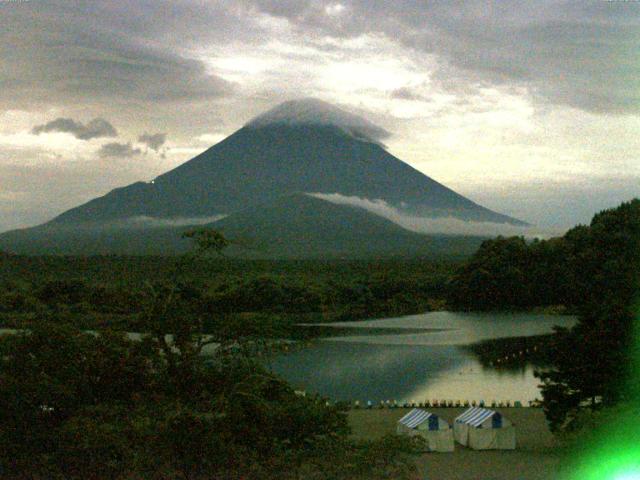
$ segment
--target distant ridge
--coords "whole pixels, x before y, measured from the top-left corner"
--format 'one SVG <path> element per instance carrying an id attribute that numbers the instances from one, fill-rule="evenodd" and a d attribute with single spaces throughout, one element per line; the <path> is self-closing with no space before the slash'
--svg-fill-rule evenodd
<path id="1" fill-rule="evenodd" d="M 183 253 L 190 249 L 191 243 L 181 237 L 184 232 L 193 228 L 212 228 L 222 232 L 234 242 L 226 252 L 231 257 L 296 259 L 309 258 L 346 258 L 400 257 L 457 258 L 472 255 L 484 238 L 440 235 L 429 236 L 405 230 L 394 223 L 360 208 L 336 204 L 299 193 L 280 197 L 266 204 L 251 207 L 209 224 L 173 227 L 112 225 L 99 227 L 94 224 L 69 226 L 48 224 L 30 229 L 16 230 L 0 236 L 2 247 L 24 254 L 73 254 L 168 255 Z"/>

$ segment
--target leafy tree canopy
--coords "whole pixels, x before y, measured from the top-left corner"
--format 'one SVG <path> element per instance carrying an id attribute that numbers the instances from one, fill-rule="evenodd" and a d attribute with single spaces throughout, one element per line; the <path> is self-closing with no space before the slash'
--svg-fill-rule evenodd
<path id="1" fill-rule="evenodd" d="M 231 325 L 215 336 L 201 334 L 201 311 L 192 307 L 192 294 L 181 273 L 196 266 L 202 254 L 220 248 L 222 237 L 207 234 L 199 252 L 177 265 L 173 282 L 149 287 L 142 308 L 140 324 L 144 327 L 142 338 L 136 339 L 114 331 L 85 332 L 64 323 L 61 313 L 52 312 L 18 333 L 0 337 L 0 477 L 8 479 L 123 479 L 138 478 L 161 479 L 332 479 L 405 478 L 413 472 L 412 454 L 417 450 L 413 441 L 390 437 L 377 442 L 356 442 L 350 438 L 345 413 L 315 396 L 299 396 L 288 384 L 265 369 L 251 354 L 251 348 L 232 348 L 265 337 L 256 325 L 249 335 Z M 217 347 L 211 355 L 202 355 L 203 347 L 214 341 Z M 56 289 L 67 296 L 67 289 Z"/>

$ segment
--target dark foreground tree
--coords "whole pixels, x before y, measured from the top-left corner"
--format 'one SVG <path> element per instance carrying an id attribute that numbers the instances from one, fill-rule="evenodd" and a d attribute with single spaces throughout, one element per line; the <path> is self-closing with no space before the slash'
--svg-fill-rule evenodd
<path id="1" fill-rule="evenodd" d="M 638 351 L 638 296 L 640 292 L 640 200 L 633 200 L 614 209 L 601 212 L 594 217 L 589 227 L 579 227 L 567 233 L 565 238 L 571 257 L 568 263 L 571 277 L 576 279 L 574 287 L 579 307 L 579 323 L 572 329 L 558 331 L 553 354 L 553 368 L 538 373 L 542 381 L 543 405 L 552 430 L 570 429 L 574 419 L 579 417 L 583 409 L 595 410 L 621 402 L 639 399 L 638 376 L 635 369 Z"/>
<path id="2" fill-rule="evenodd" d="M 228 327 L 212 338 L 199 334 L 201 309 L 193 308 L 189 289 L 176 274 L 173 284 L 151 288 L 141 321 L 146 333 L 139 340 L 114 332 L 87 333 L 46 318 L 18 334 L 0 337 L 0 478 L 7 479 L 329 479 L 406 478 L 413 469 L 414 443 L 396 437 L 374 442 L 352 441 L 344 412 L 317 397 L 297 395 L 289 385 L 266 370 L 241 344 L 254 341 L 261 336 L 254 328 L 250 337 L 242 328 L 236 336 Z M 198 234 L 202 251 L 220 250 L 225 244 L 217 234 Z M 212 339 L 223 342 L 206 356 L 202 351 Z M 193 268 L 198 255 L 178 268 Z"/>

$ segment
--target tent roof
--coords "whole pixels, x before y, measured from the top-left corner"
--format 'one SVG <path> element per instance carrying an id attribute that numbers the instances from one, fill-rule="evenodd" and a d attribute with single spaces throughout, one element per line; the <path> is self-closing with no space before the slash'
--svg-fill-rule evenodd
<path id="1" fill-rule="evenodd" d="M 434 414 L 429 412 L 422 409 L 413 409 L 400 419 L 399 418 L 398 422 L 410 428 L 414 428 L 428 420 L 430 417 L 439 418 Z"/>
<path id="2" fill-rule="evenodd" d="M 479 427 L 487 419 L 492 417 L 499 412 L 479 407 L 472 407 L 456 418 L 455 422 L 468 424 L 474 427 Z"/>

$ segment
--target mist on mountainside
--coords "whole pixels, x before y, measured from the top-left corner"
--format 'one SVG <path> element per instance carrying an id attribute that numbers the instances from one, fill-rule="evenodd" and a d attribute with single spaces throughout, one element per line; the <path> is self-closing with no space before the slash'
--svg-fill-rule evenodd
<path id="1" fill-rule="evenodd" d="M 387 219 L 408 230 L 419 233 L 430 234 L 483 236 L 501 235 L 506 236 L 523 236 L 529 238 L 547 238 L 564 233 L 559 229 L 545 229 L 530 225 L 517 225 L 506 223 L 483 221 L 463 220 L 445 212 L 438 216 L 419 216 L 403 208 L 394 206 L 381 199 L 370 199 L 353 196 L 346 196 L 336 193 L 331 194 L 321 193 L 308 193 L 308 195 L 336 204 L 349 205 L 363 209 Z"/>

